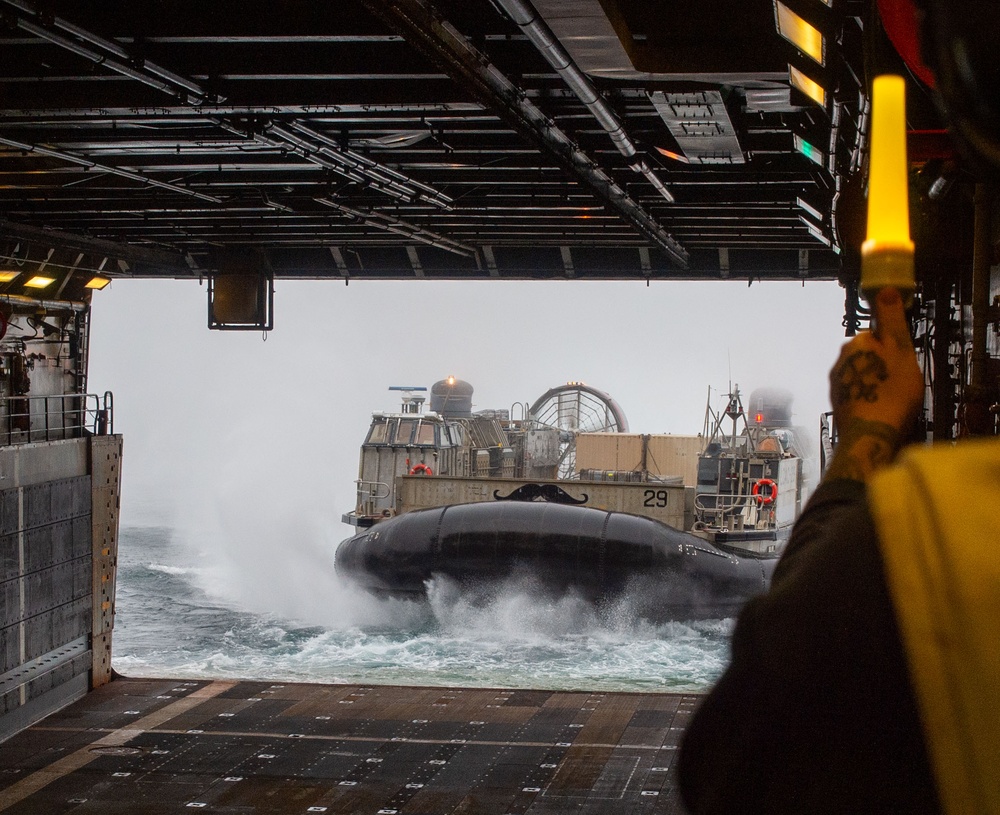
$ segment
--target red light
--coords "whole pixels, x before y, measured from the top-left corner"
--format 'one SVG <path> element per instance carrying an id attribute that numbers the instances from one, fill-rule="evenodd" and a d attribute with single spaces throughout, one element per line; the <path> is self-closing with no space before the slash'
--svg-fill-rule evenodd
<path id="1" fill-rule="evenodd" d="M 690 160 L 686 156 L 657 146 L 656 150 L 663 155 L 674 160 L 684 163 L 690 163 Z"/>
<path id="2" fill-rule="evenodd" d="M 755 414 L 755 422 L 759 424 L 763 422 L 764 418 L 763 414 L 759 412 Z"/>

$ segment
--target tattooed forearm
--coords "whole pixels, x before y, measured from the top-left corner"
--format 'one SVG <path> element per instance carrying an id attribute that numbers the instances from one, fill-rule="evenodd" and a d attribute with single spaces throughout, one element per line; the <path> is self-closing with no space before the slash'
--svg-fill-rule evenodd
<path id="1" fill-rule="evenodd" d="M 901 446 L 901 435 L 895 428 L 882 422 L 857 419 L 852 419 L 846 426 L 839 428 L 837 448 L 825 474 L 826 479 L 839 478 L 866 481 L 871 474 L 892 462 Z"/>
<path id="2" fill-rule="evenodd" d="M 825 477 L 866 481 L 878 470 L 892 463 L 905 439 L 910 435 L 924 398 L 924 383 L 913 348 L 903 304 L 897 289 L 883 288 L 873 304 L 876 314 L 876 330 L 860 333 L 844 346 L 830 374 L 830 397 L 839 437 L 834 455 L 826 470 Z"/>
<path id="3" fill-rule="evenodd" d="M 878 396 L 877 391 L 878 385 L 887 379 L 888 373 L 885 361 L 878 355 L 871 351 L 858 350 L 846 358 L 841 364 L 833 384 L 833 396 L 836 403 L 845 403 L 851 401 L 863 400 L 870 403 L 875 402 Z"/>

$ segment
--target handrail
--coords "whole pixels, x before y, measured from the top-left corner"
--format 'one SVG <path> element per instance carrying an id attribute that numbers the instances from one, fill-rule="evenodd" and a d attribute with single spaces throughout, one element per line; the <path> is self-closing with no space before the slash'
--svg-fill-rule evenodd
<path id="1" fill-rule="evenodd" d="M 391 489 L 389 483 L 378 481 L 367 481 L 358 479 L 356 482 L 359 499 L 364 493 L 369 499 L 377 500 L 389 497 Z M 373 488 L 384 487 L 385 493 L 381 494 Z"/>
<path id="2" fill-rule="evenodd" d="M 717 519 L 732 513 L 745 514 L 746 509 L 753 507 L 758 510 L 756 525 L 758 529 L 762 520 L 766 529 L 776 528 L 776 521 L 769 512 L 762 512 L 766 507 L 774 505 L 758 503 L 758 496 L 754 496 L 752 492 L 742 493 L 707 493 L 696 494 L 694 502 L 694 510 L 699 519 L 704 521 L 713 517 Z M 713 505 L 707 506 L 701 499 L 709 499 Z"/>
<path id="3" fill-rule="evenodd" d="M 520 422 L 525 422 L 528 417 L 528 403 L 519 401 L 512 403 L 509 412 L 509 420 L 511 423 Z M 519 408 L 520 416 L 516 415 L 515 408 Z"/>
<path id="4" fill-rule="evenodd" d="M 376 515 L 376 502 L 390 497 L 392 488 L 388 483 L 379 481 L 369 481 L 356 479 L 357 496 L 355 514 L 360 517 L 371 517 Z M 380 512 L 384 517 L 388 515 L 390 509 L 386 508 Z"/>
<path id="5" fill-rule="evenodd" d="M 695 509 L 707 512 L 727 512 L 745 507 L 753 498 L 752 493 L 738 494 L 703 493 L 695 496 Z M 714 499 L 714 506 L 707 506 L 701 503 L 702 498 Z M 723 499 L 732 499 L 728 502 Z"/>
<path id="6" fill-rule="evenodd" d="M 101 396 L 94 394 L 65 394 L 38 396 L 14 396 L 0 397 L 0 446 L 10 446 L 36 442 L 78 438 L 88 435 L 113 435 L 113 394 L 108 390 Z"/>

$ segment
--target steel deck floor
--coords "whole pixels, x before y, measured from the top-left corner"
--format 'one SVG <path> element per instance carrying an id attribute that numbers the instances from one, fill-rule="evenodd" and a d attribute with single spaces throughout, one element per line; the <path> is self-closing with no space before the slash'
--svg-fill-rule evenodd
<path id="1" fill-rule="evenodd" d="M 374 815 L 546 813 L 683 813 L 675 787 L 673 767 L 681 732 L 699 700 L 697 695 L 295 684 L 242 681 L 181 681 L 120 678 L 0 745 L 0 811 L 13 814 L 160 813 L 370 813 Z"/>

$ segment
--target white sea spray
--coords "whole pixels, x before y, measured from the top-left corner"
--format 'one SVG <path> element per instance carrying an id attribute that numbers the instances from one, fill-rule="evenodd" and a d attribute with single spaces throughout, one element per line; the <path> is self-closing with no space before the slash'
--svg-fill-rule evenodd
<path id="1" fill-rule="evenodd" d="M 129 676 L 256 678 L 277 681 L 347 682 L 636 691 L 698 691 L 707 689 L 725 666 L 732 620 L 656 623 L 635 616 L 626 601 L 600 610 L 572 592 L 558 597 L 543 593 L 529 577 L 502 582 L 485 595 L 470 597 L 446 579 L 437 578 L 428 586 L 428 602 L 378 599 L 342 583 L 333 570 L 331 542 L 311 523 L 244 523 L 238 515 L 201 528 L 192 540 L 190 528 L 122 528 L 114 666 Z M 236 534 L 239 544 L 211 538 Z"/>

